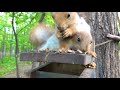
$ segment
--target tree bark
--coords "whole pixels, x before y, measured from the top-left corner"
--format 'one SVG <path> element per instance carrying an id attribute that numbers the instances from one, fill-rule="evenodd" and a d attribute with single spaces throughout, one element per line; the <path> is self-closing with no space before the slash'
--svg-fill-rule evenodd
<path id="1" fill-rule="evenodd" d="M 16 55 L 14 53 L 13 55 L 14 47 L 12 43 L 11 42 L 10 45 L 10 56 Z M 13 40 L 13 36 L 14 34 L 12 30 L 11 40 Z"/>
<path id="2" fill-rule="evenodd" d="M 2 50 L 3 56 L 7 55 L 6 54 L 6 42 L 5 44 L 6 36 L 6 27 L 4 27 L 4 33 L 3 37 Z"/>
<path id="3" fill-rule="evenodd" d="M 96 63 L 97 64 L 96 71 L 97 78 L 120 78 L 120 59 L 118 53 L 119 51 L 118 42 L 110 40 L 108 43 L 106 43 L 102 45 L 98 46 L 94 49 L 96 49 L 97 56 Z M 89 23 L 91 27 L 91 31 L 93 38 L 95 41 L 96 45 L 107 41 L 109 40 L 107 37 L 108 32 L 109 33 L 115 35 L 119 34 L 118 33 L 117 24 L 118 13 L 116 12 L 90 12 L 88 13 L 89 15 Z"/>

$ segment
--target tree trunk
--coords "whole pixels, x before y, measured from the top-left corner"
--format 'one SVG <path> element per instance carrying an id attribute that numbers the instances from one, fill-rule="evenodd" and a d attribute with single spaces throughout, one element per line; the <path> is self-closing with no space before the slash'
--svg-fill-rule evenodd
<path id="1" fill-rule="evenodd" d="M 18 36 L 16 32 L 15 19 L 14 20 L 15 16 L 14 18 L 15 13 L 13 11 L 12 16 L 12 26 L 15 38 L 16 45 L 15 49 L 15 53 L 16 65 L 16 72 L 17 78 L 20 78 L 19 69 L 18 61 L 19 59 L 19 48 L 18 44 L 19 46 L 18 41 Z"/>
<path id="2" fill-rule="evenodd" d="M 89 23 L 91 27 L 91 30 L 93 38 L 95 41 L 96 45 L 97 45 L 99 46 L 96 46 L 95 50 L 97 54 L 96 65 L 97 63 L 96 72 L 97 78 L 120 78 L 120 61 L 118 53 L 119 51 L 118 42 L 113 41 L 108 39 L 107 36 L 108 33 L 115 35 L 119 34 L 118 33 L 117 24 L 118 13 L 116 12 L 91 12 L 87 13 L 89 14 Z M 107 40 L 108 42 L 102 45 L 98 45 L 99 44 L 103 42 L 106 42 Z"/>
<path id="3" fill-rule="evenodd" d="M 14 47 L 13 43 L 10 43 L 10 56 L 14 56 Z M 13 40 L 13 36 L 14 34 L 12 30 L 11 40 Z"/>
<path id="4" fill-rule="evenodd" d="M 4 29 L 3 41 L 2 46 L 2 51 L 4 57 L 6 54 L 6 42 L 5 44 L 6 36 L 6 26 Z"/>

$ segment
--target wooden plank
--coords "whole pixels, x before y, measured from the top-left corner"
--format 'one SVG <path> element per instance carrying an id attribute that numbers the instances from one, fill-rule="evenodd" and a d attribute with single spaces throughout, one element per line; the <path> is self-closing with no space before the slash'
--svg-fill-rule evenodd
<path id="1" fill-rule="evenodd" d="M 79 78 L 96 78 L 96 76 L 95 69 L 85 68 L 83 72 L 81 74 Z"/>
<path id="2" fill-rule="evenodd" d="M 59 68 L 61 68 L 61 69 L 62 70 L 57 69 L 59 70 L 58 71 L 56 70 L 57 68 L 56 66 L 54 67 L 54 64 L 50 63 L 47 63 L 47 64 L 35 69 L 31 71 L 31 73 L 30 77 L 33 78 L 96 78 L 96 76 L 95 69 L 85 68 L 84 67 L 82 71 L 82 69 L 77 69 L 81 67 L 76 67 L 76 69 L 73 69 L 75 67 L 71 68 L 73 67 L 70 68 L 69 69 L 67 68 L 68 69 L 64 68 L 67 70 L 64 70 L 62 68 L 61 67 L 62 66 L 58 67 Z M 71 69 L 75 70 L 73 72 L 69 71 L 71 72 L 68 71 Z M 48 70 L 50 69 L 45 67 L 50 67 L 50 68 L 53 69 L 53 70 Z M 52 68 L 51 68 L 51 66 L 48 65 L 53 65 L 53 67 Z M 60 72 L 62 71 L 63 70 L 63 71 L 64 72 Z M 67 72 L 65 71 L 68 70 Z M 65 66 L 67 67 L 67 65 Z"/>
<path id="3" fill-rule="evenodd" d="M 50 64 L 50 62 L 47 63 L 36 68 L 30 70 L 25 73 L 26 75 L 30 75 L 31 73 L 39 70 L 39 69 L 44 67 Z"/>
<path id="4" fill-rule="evenodd" d="M 36 71 L 34 76 L 36 77 L 31 76 L 33 77 L 30 78 L 78 78 L 80 76 L 74 75 L 64 74 L 58 73 L 48 72 L 40 71 Z"/>
<path id="5" fill-rule="evenodd" d="M 47 63 L 47 64 L 40 66 L 34 69 L 29 71 L 27 74 L 29 74 L 31 78 L 96 78 L 96 76 L 95 69 L 86 68 L 81 65 L 77 64 L 78 65 L 72 64 L 57 63 Z"/>
<path id="6" fill-rule="evenodd" d="M 72 53 L 62 53 L 48 52 L 41 52 L 39 53 L 21 53 L 20 56 L 20 60 L 23 61 L 39 61 L 54 62 L 65 63 L 80 64 L 86 65 L 92 62 L 93 60 L 93 59 L 90 55 L 86 54 L 80 54 L 74 53 L 76 54 Z"/>
<path id="7" fill-rule="evenodd" d="M 25 73 L 28 75 L 29 75 L 33 72 L 38 71 L 50 72 L 59 73 L 65 73 L 63 74 L 67 73 L 65 74 L 79 75 L 82 73 L 85 68 L 83 65 L 77 64 L 72 64 L 66 63 L 68 64 L 62 63 L 48 62 L 47 63 L 38 67 L 28 71 L 28 72 Z"/>

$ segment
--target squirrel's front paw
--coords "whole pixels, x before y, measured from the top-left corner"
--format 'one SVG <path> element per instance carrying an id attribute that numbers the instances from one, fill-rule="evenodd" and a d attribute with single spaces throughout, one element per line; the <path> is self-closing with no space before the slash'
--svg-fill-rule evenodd
<path id="1" fill-rule="evenodd" d="M 68 52 L 64 49 L 59 49 L 58 52 L 63 53 L 65 53 Z"/>
<path id="2" fill-rule="evenodd" d="M 71 29 L 68 29 L 64 31 L 63 39 L 64 38 L 65 38 L 69 36 L 72 36 L 73 33 Z"/>
<path id="3" fill-rule="evenodd" d="M 92 56 L 92 57 L 97 58 L 97 54 L 95 52 L 91 51 L 88 51 L 90 52 L 86 52 Z"/>
<path id="4" fill-rule="evenodd" d="M 52 50 L 49 50 L 48 48 L 44 50 L 38 50 L 38 52 L 44 52 L 42 51 L 46 52 L 50 52 Z"/>
<path id="5" fill-rule="evenodd" d="M 61 36 L 62 38 L 62 32 L 61 34 L 58 30 L 56 34 L 58 35 L 56 36 L 60 38 Z"/>
<path id="6" fill-rule="evenodd" d="M 91 55 L 95 58 L 97 58 L 97 54 L 94 52 L 92 52 Z"/>

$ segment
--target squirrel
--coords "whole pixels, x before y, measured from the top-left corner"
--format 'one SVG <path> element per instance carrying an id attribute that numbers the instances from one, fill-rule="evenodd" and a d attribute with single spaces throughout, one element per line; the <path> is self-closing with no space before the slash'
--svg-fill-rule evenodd
<path id="1" fill-rule="evenodd" d="M 92 38 L 90 31 L 90 27 L 83 18 L 78 16 L 77 12 L 53 12 L 52 15 L 56 27 L 55 30 L 43 24 L 39 24 L 37 25 L 30 31 L 29 38 L 33 45 L 35 45 L 39 50 L 43 50 L 47 49 L 52 50 L 61 50 L 65 51 L 74 46 L 74 47 L 79 49 L 83 52 L 86 52 L 96 58 L 96 53 L 91 50 Z"/>
<path id="2" fill-rule="evenodd" d="M 87 32 L 83 31 L 80 31 L 76 33 L 74 37 L 71 38 L 73 42 L 74 47 L 78 49 L 84 53 L 86 52 L 96 58 L 96 53 L 91 50 L 93 48 L 91 48 L 93 40 L 92 42 L 92 39 L 91 34 Z"/>
<path id="3" fill-rule="evenodd" d="M 67 49 L 74 46 L 74 47 L 79 49 L 83 52 L 86 52 L 96 58 L 96 53 L 91 50 L 92 45 L 92 41 L 93 41 L 90 29 L 90 27 L 87 23 L 84 18 L 79 16 L 77 12 L 53 12 L 52 14 L 53 20 L 54 18 L 55 25 L 57 28 L 56 34 L 60 41 L 60 49 L 66 50 Z"/>
<path id="4" fill-rule="evenodd" d="M 32 45 L 36 47 L 38 51 L 41 50 L 41 51 L 44 50 L 48 49 L 53 50 L 58 50 L 59 48 L 59 41 L 54 32 L 56 31 L 52 28 L 53 27 L 47 26 L 48 25 L 41 23 L 39 23 L 36 25 L 30 30 L 29 35 L 29 40 L 31 44 L 34 44 Z"/>

